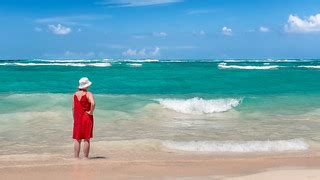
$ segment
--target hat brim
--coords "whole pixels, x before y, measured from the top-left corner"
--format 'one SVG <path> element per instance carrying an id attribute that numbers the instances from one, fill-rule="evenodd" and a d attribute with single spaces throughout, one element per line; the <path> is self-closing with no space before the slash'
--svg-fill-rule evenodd
<path id="1" fill-rule="evenodd" d="M 90 86 L 91 86 L 92 82 L 88 82 L 88 83 L 82 86 L 77 87 L 80 89 L 86 88 Z"/>

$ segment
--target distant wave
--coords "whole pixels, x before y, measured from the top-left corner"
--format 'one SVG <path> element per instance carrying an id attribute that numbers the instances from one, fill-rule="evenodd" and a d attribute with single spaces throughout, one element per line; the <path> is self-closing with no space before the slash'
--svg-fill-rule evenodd
<path id="1" fill-rule="evenodd" d="M 220 112 L 224 112 L 229 110 L 239 105 L 241 100 L 237 99 L 217 99 L 205 100 L 201 98 L 195 97 L 196 98 L 188 99 L 159 99 L 157 100 L 164 108 L 173 110 L 180 113 L 191 114 L 206 114 Z"/>
<path id="2" fill-rule="evenodd" d="M 223 60 L 223 62 L 241 62 L 241 60 L 234 60 L 231 59 L 227 60 Z"/>
<path id="3" fill-rule="evenodd" d="M 316 59 L 225 59 L 227 60 L 223 60 L 223 62 L 250 62 L 248 63 L 253 62 L 261 62 L 272 63 L 270 62 L 283 63 L 281 62 L 286 63 L 303 62 L 307 62 L 320 61 Z"/>
<path id="4" fill-rule="evenodd" d="M 200 59 L 160 59 L 162 60 L 156 59 L 108 59 L 109 62 L 135 62 L 139 63 L 150 62 L 176 63 L 180 62 L 185 63 L 196 63 L 200 62 L 213 63 L 220 63 L 234 62 L 238 62 L 243 63 L 247 62 L 248 63 L 260 63 L 258 62 L 265 63 L 293 63 L 316 62 L 320 62 L 320 59 L 202 59 L 198 58 Z"/>
<path id="5" fill-rule="evenodd" d="M 128 66 L 135 67 L 140 67 L 144 64 L 135 63 L 131 63 L 127 65 L 130 65 Z"/>
<path id="6" fill-rule="evenodd" d="M 159 62 L 159 60 L 157 59 L 128 59 L 126 60 L 120 60 L 123 62 L 143 62 L 141 63 L 146 62 Z"/>
<path id="7" fill-rule="evenodd" d="M 251 63 L 273 63 L 271 62 L 278 63 L 295 63 L 316 62 L 320 62 L 320 59 L 203 59 L 199 58 L 199 59 L 150 59 L 35 59 L 7 60 L 3 60 L 7 62 L 13 61 L 15 62 L 19 61 L 22 62 L 36 62 L 40 63 L 41 62 L 62 63 L 80 63 L 101 62 L 130 62 L 135 63 L 135 62 L 139 63 L 150 62 L 157 62 L 174 63 L 178 62 L 193 63 L 201 62 L 214 63 L 226 63 L 235 62 L 246 63 L 244 62 Z"/>
<path id="8" fill-rule="evenodd" d="M 43 59 L 36 59 L 33 61 L 47 62 L 51 62 L 56 63 L 54 62 L 60 63 L 58 62 L 63 63 L 69 63 L 67 62 L 73 63 L 86 62 L 101 61 L 99 60 L 88 60 L 74 59 L 75 60 L 67 59 L 55 59 L 57 60 L 53 59 L 47 59 L 49 60 Z"/>
<path id="9" fill-rule="evenodd" d="M 103 67 L 107 67 L 112 66 L 111 63 L 104 62 L 106 63 L 94 63 L 86 64 L 88 66 Z"/>
<path id="10" fill-rule="evenodd" d="M 111 66 L 111 64 L 106 62 L 104 63 L 0 63 L 0 66 L 66 66 L 83 67 L 87 66 L 102 67 L 107 67 Z"/>
<path id="11" fill-rule="evenodd" d="M 219 68 L 226 69 L 239 69 L 254 70 L 261 70 L 276 69 L 280 67 L 276 65 L 262 66 L 246 66 L 232 65 L 228 65 L 225 63 L 219 63 L 218 66 Z"/>
<path id="12" fill-rule="evenodd" d="M 314 66 L 298 66 L 299 68 L 303 68 L 316 69 L 320 69 L 320 65 L 316 65 Z"/>
<path id="13" fill-rule="evenodd" d="M 189 141 L 185 142 L 171 141 L 167 141 L 161 142 L 166 148 L 185 151 L 204 152 L 240 152 L 238 153 L 245 152 L 270 152 L 293 151 L 301 151 L 309 149 L 309 145 L 301 139 L 293 139 L 289 140 L 285 140 L 265 141 Z"/>

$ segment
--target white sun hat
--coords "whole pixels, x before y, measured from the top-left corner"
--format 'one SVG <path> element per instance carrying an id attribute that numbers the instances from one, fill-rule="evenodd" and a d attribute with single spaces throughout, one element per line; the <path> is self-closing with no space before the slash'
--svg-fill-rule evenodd
<path id="1" fill-rule="evenodd" d="M 79 87 L 77 88 L 82 89 L 88 87 L 93 83 L 86 77 L 84 77 L 80 79 L 79 82 Z"/>

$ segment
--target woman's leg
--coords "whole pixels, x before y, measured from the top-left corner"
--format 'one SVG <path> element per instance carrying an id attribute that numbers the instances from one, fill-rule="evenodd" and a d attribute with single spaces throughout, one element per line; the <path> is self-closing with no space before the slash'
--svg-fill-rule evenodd
<path id="1" fill-rule="evenodd" d="M 90 149 L 90 139 L 86 139 L 85 141 L 84 139 L 84 157 L 87 158 L 88 158 Z"/>
<path id="2" fill-rule="evenodd" d="M 79 158 L 80 149 L 81 141 L 82 140 L 78 140 L 74 139 L 74 156 L 75 158 Z"/>

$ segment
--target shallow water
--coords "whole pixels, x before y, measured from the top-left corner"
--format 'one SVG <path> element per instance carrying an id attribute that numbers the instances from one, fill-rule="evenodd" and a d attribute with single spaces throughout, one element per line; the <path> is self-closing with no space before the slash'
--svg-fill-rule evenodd
<path id="1" fill-rule="evenodd" d="M 123 142 L 129 146 L 130 142 L 139 142 L 153 144 L 155 148 L 165 148 L 183 151 L 230 152 L 243 153 L 260 152 L 304 151 L 316 148 L 320 142 L 319 107 L 320 94 L 318 81 L 320 77 L 320 72 L 317 68 L 320 64 L 317 60 L 297 60 L 221 61 L 176 61 L 172 62 L 152 60 L 128 60 L 124 61 L 110 60 L 106 61 L 96 60 L 61 61 L 57 60 L 31 60 L 27 61 L 6 61 L 0 62 L 0 75 L 1 79 L 0 96 L 0 155 L 47 153 L 64 154 L 70 151 L 72 123 L 71 105 L 72 93 L 76 88 L 78 79 L 83 76 L 89 77 L 93 82 L 91 90 L 94 92 L 97 104 L 95 115 L 94 142 Z"/>

